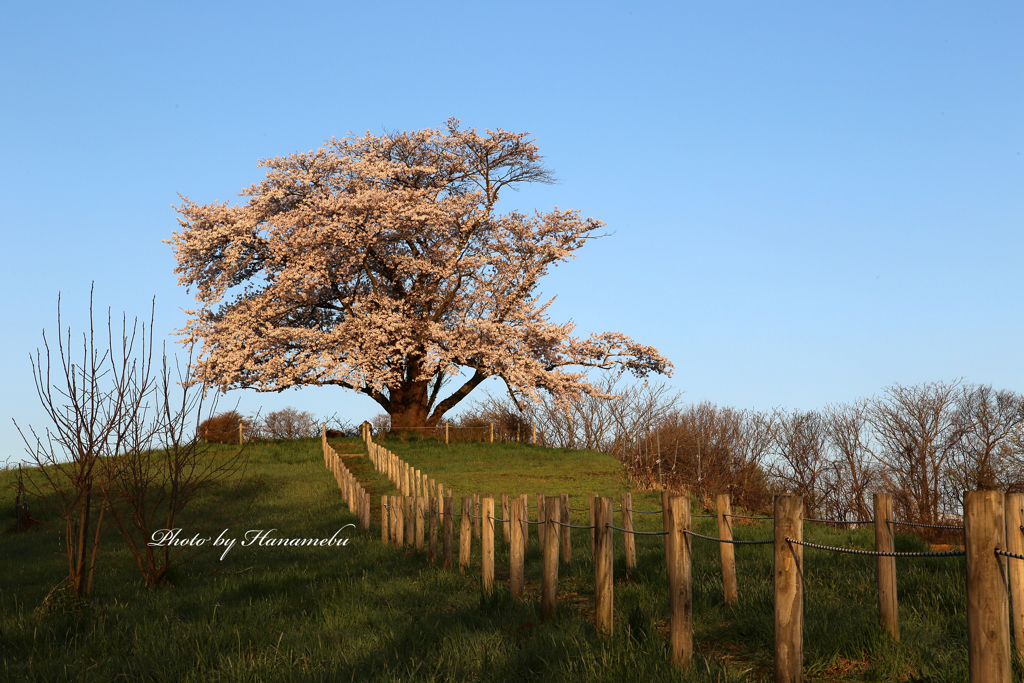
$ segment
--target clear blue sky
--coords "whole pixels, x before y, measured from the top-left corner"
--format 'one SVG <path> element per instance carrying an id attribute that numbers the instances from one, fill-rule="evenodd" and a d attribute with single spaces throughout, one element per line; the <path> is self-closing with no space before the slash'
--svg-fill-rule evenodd
<path id="1" fill-rule="evenodd" d="M 672 383 L 688 399 L 746 408 L 814 408 L 876 393 L 888 385 L 960 378 L 1024 392 L 1022 259 L 1024 248 L 1024 3 L 998 3 L 374 3 L 12 3 L 0 23 L 0 223 L 5 249 L 0 347 L 0 460 L 23 452 L 10 420 L 44 427 L 27 362 L 45 329 L 55 334 L 57 294 L 63 292 L 65 320 L 80 332 L 93 280 L 97 306 L 144 317 L 156 296 L 158 338 L 183 325 L 190 298 L 176 283 L 168 237 L 176 227 L 177 192 L 199 202 L 230 199 L 260 176 L 257 159 L 316 148 L 330 136 L 439 126 L 452 115 L 468 126 L 532 132 L 561 183 L 511 194 L 505 208 L 574 208 L 607 222 L 612 235 L 589 245 L 544 283 L 545 294 L 558 294 L 552 317 L 575 320 L 581 333 L 616 329 L 661 349 L 677 365 Z M 272 394 L 233 391 L 221 404 L 265 412 L 287 406 L 359 420 L 380 412 L 369 399 L 327 387 Z"/>

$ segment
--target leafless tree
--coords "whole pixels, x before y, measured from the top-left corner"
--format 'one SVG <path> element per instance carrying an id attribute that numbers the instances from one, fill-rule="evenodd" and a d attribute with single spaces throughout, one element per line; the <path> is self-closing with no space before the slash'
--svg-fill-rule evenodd
<path id="1" fill-rule="evenodd" d="M 977 385 L 964 388 L 954 418 L 958 430 L 962 435 L 954 446 L 946 480 L 949 490 L 947 497 L 958 497 L 966 490 L 999 490 L 1024 491 L 1024 460 L 1019 449 L 1015 448 L 1012 437 L 1024 426 L 1024 400 L 1020 395 L 1008 390 L 994 391 L 991 385 Z"/>
<path id="2" fill-rule="evenodd" d="M 869 449 L 880 468 L 880 480 L 886 489 L 892 492 L 897 513 L 907 520 L 929 524 L 938 524 L 942 503 L 942 482 L 965 430 L 964 425 L 956 419 L 957 406 L 962 392 L 961 382 L 937 382 L 908 386 L 896 384 L 886 389 L 883 396 L 874 398 L 867 403 L 866 414 L 874 436 Z"/>
<path id="3" fill-rule="evenodd" d="M 824 412 L 825 425 L 830 444 L 832 475 L 836 488 L 836 507 L 830 514 L 833 518 L 845 521 L 872 519 L 873 509 L 868 497 L 877 485 L 877 467 L 872 461 L 866 445 L 869 435 L 869 427 L 866 415 L 866 402 L 859 401 L 851 404 L 829 405 Z"/>
<path id="4" fill-rule="evenodd" d="M 315 416 L 307 411 L 299 411 L 291 406 L 280 410 L 268 413 L 262 422 L 262 431 L 267 438 L 275 440 L 289 440 L 314 437 L 320 433 L 320 427 Z"/>
<path id="5" fill-rule="evenodd" d="M 43 520 L 59 533 L 68 564 L 68 580 L 71 591 L 78 596 L 88 595 L 91 591 L 98 549 L 109 524 L 102 494 L 102 462 L 120 453 L 129 434 L 133 416 L 140 411 L 151 383 L 152 313 L 148 330 L 136 320 L 130 328 L 123 317 L 119 343 L 115 343 L 113 320 L 108 310 L 106 340 L 96 334 L 93 310 L 93 297 L 90 291 L 89 330 L 81 336 L 81 361 L 76 361 L 71 330 L 64 331 L 59 296 L 57 322 L 57 348 L 52 350 L 44 330 L 43 348 L 30 357 L 37 394 L 50 423 L 41 434 L 29 425 L 27 432 L 18 427 L 34 467 L 28 478 L 30 490 L 49 519 Z"/>
<path id="6" fill-rule="evenodd" d="M 769 470 L 772 476 L 778 480 L 784 489 L 802 496 L 806 513 L 812 517 L 818 516 L 829 504 L 834 497 L 834 488 L 827 455 L 827 422 L 815 411 L 794 411 L 790 413 L 779 411 L 776 415 L 776 428 L 772 445 L 773 460 Z"/>

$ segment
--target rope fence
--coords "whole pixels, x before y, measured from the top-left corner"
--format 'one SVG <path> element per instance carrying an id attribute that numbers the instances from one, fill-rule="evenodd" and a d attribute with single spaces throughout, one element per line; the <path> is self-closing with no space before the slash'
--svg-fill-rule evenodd
<path id="1" fill-rule="evenodd" d="M 568 494 L 553 496 L 538 495 L 534 506 L 525 496 L 462 495 L 458 514 L 452 492 L 373 443 L 367 435 L 368 453 L 378 470 L 387 473 L 403 496 L 381 496 L 381 540 L 398 548 L 412 547 L 428 553 L 429 562 L 453 569 L 457 513 L 460 518 L 458 537 L 460 571 L 469 572 L 472 545 L 480 543 L 481 586 L 485 594 L 493 593 L 496 525 L 509 549 L 508 588 L 513 600 L 524 600 L 526 550 L 531 528 L 535 526 L 543 558 L 541 577 L 541 613 L 544 620 L 554 619 L 557 607 L 559 566 L 571 562 L 572 530 L 589 532 L 594 575 L 594 621 L 600 638 L 613 634 L 613 532 L 622 533 L 627 576 L 637 568 L 635 536 L 664 536 L 669 608 L 669 639 L 672 662 L 686 667 L 694 652 L 692 610 L 692 558 L 687 536 L 719 544 L 725 605 L 737 605 L 738 589 L 734 549 L 736 545 L 774 545 L 775 672 L 777 680 L 800 680 L 803 674 L 803 648 L 803 548 L 876 558 L 880 624 L 898 639 L 899 629 L 895 559 L 966 557 L 968 648 L 972 681 L 1009 681 L 1010 642 L 1024 646 L 1024 614 L 1014 620 L 1012 642 L 1009 604 L 1024 605 L 1024 562 L 1006 564 L 1007 559 L 1024 560 L 1024 495 L 980 490 L 964 494 L 964 526 L 892 521 L 893 501 L 891 493 L 875 493 L 873 520 L 836 520 L 805 517 L 802 497 L 789 494 L 776 496 L 774 516 L 732 514 L 730 494 L 718 495 L 715 514 L 692 514 L 690 497 L 662 492 L 662 510 L 635 510 L 630 493 L 621 493 L 621 505 L 615 507 L 611 498 L 590 494 L 590 507 L 570 507 Z M 964 531 L 964 550 L 898 553 L 894 547 L 894 526 L 907 526 Z M 803 539 L 804 523 L 875 526 L 875 550 L 816 544 Z M 324 459 L 364 530 L 370 530 L 369 497 L 324 438 Z M 757 540 L 733 539 L 732 518 L 773 522 L 774 538 Z M 663 531 L 637 530 L 632 523 L 634 514 L 662 515 Z M 718 537 L 699 533 L 690 528 L 694 518 L 717 519 Z M 572 524 L 572 512 L 589 513 L 591 524 Z"/>

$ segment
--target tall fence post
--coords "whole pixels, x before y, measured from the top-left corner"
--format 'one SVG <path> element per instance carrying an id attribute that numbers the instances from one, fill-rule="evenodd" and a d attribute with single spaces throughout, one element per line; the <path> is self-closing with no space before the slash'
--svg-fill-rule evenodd
<path id="1" fill-rule="evenodd" d="M 1000 491 L 969 491 L 964 493 L 964 524 L 967 578 L 967 609 L 969 678 L 972 683 L 1009 683 L 1011 679 L 1009 629 L 1005 558 L 994 553 L 997 549 L 1006 550 L 1005 533 L 1004 493 Z"/>
<path id="2" fill-rule="evenodd" d="M 890 556 L 877 556 L 878 601 L 880 622 L 883 628 L 889 631 L 897 642 L 900 637 L 895 558 Z M 894 552 L 894 543 L 893 502 L 891 493 L 877 492 L 873 494 L 873 507 L 875 538 L 875 550 L 881 552 Z"/>
<path id="3" fill-rule="evenodd" d="M 428 498 L 429 506 L 429 532 L 428 559 L 431 564 L 436 564 L 437 559 L 438 539 L 438 524 L 439 504 L 441 499 L 434 497 Z"/>
<path id="4" fill-rule="evenodd" d="M 488 595 L 493 591 L 494 571 L 494 542 L 495 532 L 494 527 L 495 523 L 494 516 L 494 499 L 492 495 L 486 495 L 482 500 L 481 514 L 482 520 L 481 568 L 483 592 Z"/>
<path id="5" fill-rule="evenodd" d="M 381 499 L 381 522 L 382 532 L 381 537 L 382 543 L 388 544 L 390 540 L 389 535 L 389 525 L 388 496 L 382 494 Z"/>
<path id="6" fill-rule="evenodd" d="M 405 502 L 403 496 L 393 496 L 391 500 L 391 507 L 393 515 L 393 538 L 396 548 L 401 549 L 405 544 L 405 529 L 404 514 Z"/>
<path id="7" fill-rule="evenodd" d="M 1015 648 L 1019 655 L 1024 655 L 1024 560 L 1008 559 L 1008 575 L 1010 586 L 1010 591 L 1013 638 Z M 1008 493 L 1006 497 L 1006 550 L 1012 553 L 1024 555 L 1024 493 Z"/>
<path id="8" fill-rule="evenodd" d="M 559 555 L 559 528 L 557 524 L 560 517 L 560 499 L 557 495 L 545 498 L 545 529 L 541 536 L 543 540 L 542 610 L 542 618 L 546 621 L 553 619 L 556 613 Z"/>
<path id="9" fill-rule="evenodd" d="M 561 551 L 561 562 L 568 565 L 571 561 L 571 528 L 564 525 L 561 529 L 561 540 L 562 544 Z M 560 502 L 561 522 L 566 525 L 570 524 L 569 495 L 563 492 L 560 496 Z"/>
<path id="10" fill-rule="evenodd" d="M 510 549 L 510 594 L 514 600 L 520 600 L 523 594 L 524 586 L 524 561 L 525 537 L 523 531 L 523 525 L 524 509 L 522 497 L 515 497 L 510 501 L 511 505 L 510 518 L 512 522 L 511 526 Z"/>
<path id="11" fill-rule="evenodd" d="M 621 507 L 622 527 L 628 531 L 624 535 L 624 549 L 626 570 L 627 576 L 631 576 L 636 567 L 636 557 L 635 536 L 631 533 L 634 529 L 633 522 L 632 501 L 632 497 L 631 493 L 625 492 L 620 495 L 621 501 Z"/>
<path id="12" fill-rule="evenodd" d="M 446 445 L 449 444 L 449 425 L 446 421 L 445 426 L 445 441 Z"/>
<path id="13" fill-rule="evenodd" d="M 494 426 L 493 422 L 491 423 L 490 424 L 490 442 L 493 443 L 494 441 Z"/>
<path id="14" fill-rule="evenodd" d="M 613 539 L 611 526 L 612 522 L 612 498 L 598 497 L 594 504 L 596 532 L 594 561 L 595 569 L 595 626 L 599 635 L 610 637 L 613 633 Z"/>
<path id="15" fill-rule="evenodd" d="M 736 569 L 734 544 L 727 542 L 723 542 L 719 544 L 722 570 L 724 601 L 727 606 L 734 606 L 738 600 L 738 587 Z M 716 505 L 718 536 L 725 541 L 733 541 L 731 522 L 731 494 L 718 494 L 716 498 Z"/>
<path id="16" fill-rule="evenodd" d="M 469 567 L 470 559 L 472 533 L 471 526 L 471 521 L 472 496 L 462 496 L 460 535 L 460 544 L 459 561 L 460 571 L 464 571 Z"/>
<path id="17" fill-rule="evenodd" d="M 415 515 L 414 498 L 407 494 L 404 498 L 405 543 L 403 544 L 408 547 L 413 547 L 415 540 Z"/>
<path id="18" fill-rule="evenodd" d="M 536 496 L 536 511 L 537 530 L 539 542 L 539 547 L 542 551 L 546 546 L 545 542 L 547 527 L 546 523 L 547 519 L 545 505 L 546 499 L 544 494 L 538 493 Z"/>
<path id="19" fill-rule="evenodd" d="M 530 525 L 523 521 L 522 526 L 522 537 L 523 549 L 524 555 L 529 542 L 529 531 Z M 528 520 L 528 495 L 524 493 L 519 496 L 521 501 L 522 511 L 521 519 Z"/>
<path id="20" fill-rule="evenodd" d="M 667 566 L 670 597 L 670 640 L 671 658 L 674 665 L 687 667 L 691 665 L 693 650 L 692 594 L 692 562 L 690 550 L 690 540 L 687 535 L 690 528 L 690 501 L 688 496 L 672 495 L 667 510 L 669 532 L 666 538 L 670 560 Z"/>
<path id="21" fill-rule="evenodd" d="M 450 571 L 453 567 L 453 528 L 454 500 L 452 496 L 443 497 L 443 530 L 444 534 L 443 549 L 443 568 Z"/>
<path id="22" fill-rule="evenodd" d="M 482 517 L 480 503 L 480 494 L 475 492 L 472 496 L 472 508 L 471 510 L 474 516 L 473 521 L 473 537 L 479 541 L 481 537 L 482 525 Z"/>
<path id="23" fill-rule="evenodd" d="M 421 553 L 424 549 L 425 523 L 425 499 L 419 494 L 415 499 L 415 546 L 417 551 Z"/>
<path id="24" fill-rule="evenodd" d="M 510 542 L 510 515 L 509 498 L 507 493 L 501 493 L 501 516 L 503 520 L 502 525 L 502 531 L 503 541 L 507 546 Z"/>
<path id="25" fill-rule="evenodd" d="M 774 546 L 774 575 L 775 683 L 797 683 L 803 680 L 803 591 L 802 578 L 803 556 L 801 545 L 788 543 L 785 538 L 802 541 L 803 519 L 803 497 L 791 494 L 775 495 L 774 508 L 775 521 Z"/>

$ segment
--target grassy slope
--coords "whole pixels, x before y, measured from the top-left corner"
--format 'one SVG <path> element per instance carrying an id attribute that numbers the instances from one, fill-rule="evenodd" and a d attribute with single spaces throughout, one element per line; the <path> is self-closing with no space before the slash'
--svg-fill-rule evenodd
<path id="1" fill-rule="evenodd" d="M 480 595 L 478 546 L 474 546 L 473 571 L 465 575 L 434 569 L 418 553 L 382 546 L 376 522 L 369 536 L 354 532 L 345 548 L 234 548 L 222 562 L 214 552 L 203 555 L 176 573 L 174 586 L 146 589 L 111 534 L 92 600 L 85 605 L 45 598 L 64 573 L 54 534 L 44 529 L 0 536 L 0 680 L 166 680 L 183 681 L 330 680 L 545 680 L 770 680 L 772 637 L 771 550 L 763 546 L 739 546 L 740 605 L 728 611 L 722 604 L 717 545 L 694 540 L 695 642 L 699 653 L 692 673 L 681 678 L 669 665 L 663 637 L 667 622 L 666 585 L 661 538 L 638 536 L 639 572 L 625 580 L 620 538 L 616 550 L 616 635 L 609 643 L 596 640 L 591 623 L 593 578 L 588 531 L 573 532 L 573 563 L 562 569 L 557 621 L 545 625 L 539 620 L 540 556 L 533 533 L 527 559 L 527 601 L 512 604 L 505 588 L 509 552 L 498 536 L 496 559 L 498 589 L 491 599 Z M 874 559 L 806 550 L 805 670 L 822 680 L 966 680 L 966 639 L 962 559 L 898 560 L 903 641 L 893 644 L 876 626 Z M 451 446 L 415 443 L 388 446 L 459 494 L 513 492 L 570 493 L 573 506 L 584 507 L 588 491 L 611 495 L 625 489 L 615 462 L 606 456 L 512 445 Z M 355 520 L 343 507 L 314 440 L 254 448 L 252 472 L 268 482 L 244 517 L 230 524 L 231 535 L 274 527 L 285 537 L 322 537 Z M 809 525 L 805 537 L 824 543 L 871 548 L 871 531 L 838 532 Z M 375 496 L 394 492 L 362 457 L 345 458 Z M 12 524 L 13 473 L 0 473 L 0 529 Z M 737 527 L 737 538 L 770 538 L 770 527 L 762 523 Z M 640 494 L 634 504 L 639 510 L 656 508 L 655 494 Z M 897 549 L 924 549 L 918 540 L 900 536 Z M 638 516 L 639 528 L 657 529 L 659 516 Z M 714 536 L 713 520 L 698 520 L 696 531 Z"/>

